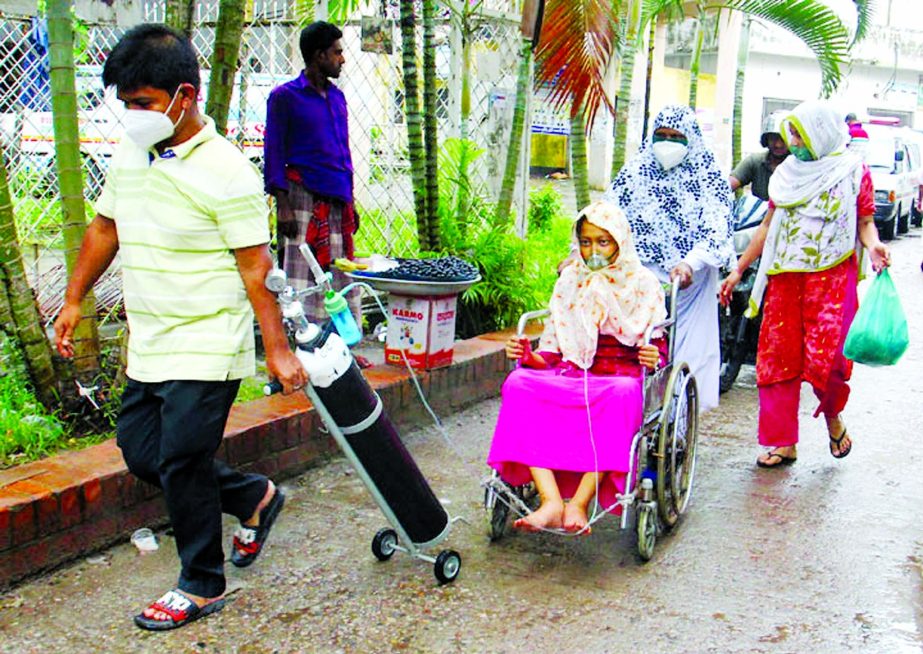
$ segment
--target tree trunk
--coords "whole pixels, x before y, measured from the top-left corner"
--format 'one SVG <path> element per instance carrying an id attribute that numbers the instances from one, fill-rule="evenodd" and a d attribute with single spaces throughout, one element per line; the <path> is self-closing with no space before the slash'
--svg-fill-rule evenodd
<path id="1" fill-rule="evenodd" d="M 700 9 L 694 40 L 693 51 L 691 56 L 690 67 L 689 106 L 694 110 L 696 107 L 701 55 L 704 43 L 705 29 L 705 13 Z"/>
<path id="2" fill-rule="evenodd" d="M 532 90 L 531 77 L 532 39 L 523 39 L 521 45 L 515 104 L 503 178 L 499 197 L 495 211 L 494 223 L 498 225 L 509 222 L 513 195 L 515 188 L 517 172 L 519 166 L 528 95 Z"/>
<path id="3" fill-rule="evenodd" d="M 33 290 L 28 283 L 17 234 L 6 169 L 0 152 L 0 286 L 0 304 L 4 309 L 0 328 L 9 336 L 22 352 L 24 361 L 37 398 L 47 409 L 52 410 L 57 406 L 57 378 L 53 364 L 51 347 L 44 330 Z"/>
<path id="4" fill-rule="evenodd" d="M 242 39 L 247 0 L 221 0 L 216 28 L 214 47 L 211 62 L 211 68 L 205 112 L 214 120 L 217 132 L 222 135 L 227 132 L 227 121 L 237 68 L 240 43 Z"/>
<path id="5" fill-rule="evenodd" d="M 405 115 L 408 137 L 408 154 L 410 162 L 419 247 L 420 250 L 430 250 L 426 205 L 426 164 L 418 90 L 418 75 L 416 63 L 416 44 L 414 4 L 413 0 L 400 0 L 400 11 Z"/>
<path id="6" fill-rule="evenodd" d="M 468 123 L 470 118 L 471 100 L 470 82 L 471 78 L 471 35 L 468 22 L 468 9 L 467 5 L 465 9 L 466 14 L 461 23 L 462 57 L 460 110 L 460 123 L 459 130 L 460 138 L 463 143 L 464 152 L 467 152 L 467 143 L 469 136 L 469 128 Z M 468 162 L 466 158 L 460 167 L 460 182 L 458 186 L 458 194 L 455 213 L 455 220 L 463 241 L 467 234 L 470 183 L 468 172 Z"/>
<path id="7" fill-rule="evenodd" d="M 195 5 L 195 0 L 166 0 L 165 13 L 165 23 L 183 32 L 191 38 L 194 27 Z"/>
<path id="8" fill-rule="evenodd" d="M 611 178 L 615 177 L 622 168 L 627 157 L 627 129 L 630 107 L 632 90 L 634 66 L 638 44 L 637 43 L 641 17 L 641 3 L 633 0 L 629 0 L 627 10 L 624 16 L 626 23 L 626 33 L 624 41 L 624 48 L 620 62 L 619 88 L 616 103 L 616 110 L 613 122 L 613 155 L 611 171 Z"/>
<path id="9" fill-rule="evenodd" d="M 49 40 L 50 76 L 56 160 L 63 218 L 63 233 L 68 277 L 73 273 L 86 229 L 86 220 L 79 140 L 73 52 L 73 33 L 70 2 L 66 0 L 47 0 L 47 13 Z M 99 345 L 94 294 L 90 290 L 81 305 L 83 318 L 74 333 L 74 364 L 77 375 L 87 381 L 92 381 L 99 373 Z"/>
<path id="10" fill-rule="evenodd" d="M 577 210 L 580 211 L 590 203 L 590 197 L 588 181 L 587 145 L 586 125 L 583 106 L 575 109 L 571 117 L 570 147 L 571 161 L 571 172 L 574 184 L 576 198 Z"/>
<path id="11" fill-rule="evenodd" d="M 651 22 L 649 37 L 645 87 L 643 118 L 642 135 L 642 142 L 647 140 L 650 118 L 650 102 L 652 78 L 657 22 L 655 17 Z"/>
<path id="12" fill-rule="evenodd" d="M 733 123 L 732 130 L 732 161 L 735 165 L 741 160 L 742 152 L 742 139 L 741 135 L 743 111 L 743 98 L 745 82 L 745 74 L 749 52 L 749 41 L 751 18 L 745 17 L 742 25 L 739 46 L 735 84 Z"/>
<path id="13" fill-rule="evenodd" d="M 435 0 L 423 0 L 423 83 L 425 156 L 426 160 L 426 223 L 428 250 L 437 250 L 441 247 L 440 229 L 438 213 L 439 200 L 438 177 L 438 154 L 439 148 L 437 122 L 437 110 L 435 22 Z"/>

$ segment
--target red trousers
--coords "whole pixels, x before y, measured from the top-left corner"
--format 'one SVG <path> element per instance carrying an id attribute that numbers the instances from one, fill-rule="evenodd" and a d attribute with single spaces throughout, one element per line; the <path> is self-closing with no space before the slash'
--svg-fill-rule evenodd
<path id="1" fill-rule="evenodd" d="M 831 419 L 843 411 L 849 396 L 848 382 L 853 364 L 843 356 L 843 343 L 858 307 L 856 258 L 853 256 L 830 270 L 808 273 L 781 273 L 771 277 L 764 296 L 763 315 L 757 358 L 757 378 L 760 406 L 758 435 L 760 444 L 769 447 L 791 446 L 798 442 L 798 418 L 801 382 L 806 381 L 811 384 L 819 402 L 815 417 L 822 413 Z"/>

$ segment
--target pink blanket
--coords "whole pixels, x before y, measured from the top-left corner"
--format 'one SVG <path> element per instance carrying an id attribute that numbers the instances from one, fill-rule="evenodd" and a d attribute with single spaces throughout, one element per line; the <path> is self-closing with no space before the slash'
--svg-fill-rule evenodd
<path id="1" fill-rule="evenodd" d="M 631 443 L 643 420 L 642 382 L 641 377 L 588 375 L 586 382 L 590 409 L 588 418 L 584 376 L 561 376 L 558 369 L 538 370 L 522 367 L 513 371 L 503 385 L 501 407 L 487 463 L 510 485 L 521 485 L 531 481 L 530 466 L 554 469 L 563 498 L 572 496 L 583 473 L 596 471 L 609 472 L 601 484 L 599 502 L 604 508 L 615 502 L 615 493 L 624 491 L 629 462 Z M 591 442 L 589 422 L 591 418 L 593 438 Z"/>

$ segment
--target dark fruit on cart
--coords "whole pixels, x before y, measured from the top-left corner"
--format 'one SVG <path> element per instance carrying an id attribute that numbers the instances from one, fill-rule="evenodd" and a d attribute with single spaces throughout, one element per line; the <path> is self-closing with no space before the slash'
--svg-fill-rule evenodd
<path id="1" fill-rule="evenodd" d="M 378 274 L 363 273 L 363 276 L 373 276 L 390 279 L 413 281 L 457 282 L 468 281 L 478 278 L 478 270 L 476 266 L 464 260 L 454 256 L 426 259 L 398 259 L 399 266 Z"/>

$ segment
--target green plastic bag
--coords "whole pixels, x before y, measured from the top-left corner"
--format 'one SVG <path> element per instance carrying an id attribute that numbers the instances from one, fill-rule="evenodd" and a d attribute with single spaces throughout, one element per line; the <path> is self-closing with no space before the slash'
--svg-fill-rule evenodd
<path id="1" fill-rule="evenodd" d="M 844 347 L 844 356 L 856 362 L 874 366 L 895 365 L 909 346 L 908 326 L 897 291 L 887 269 L 884 269 L 874 280 L 858 310 L 847 335 Z"/>

